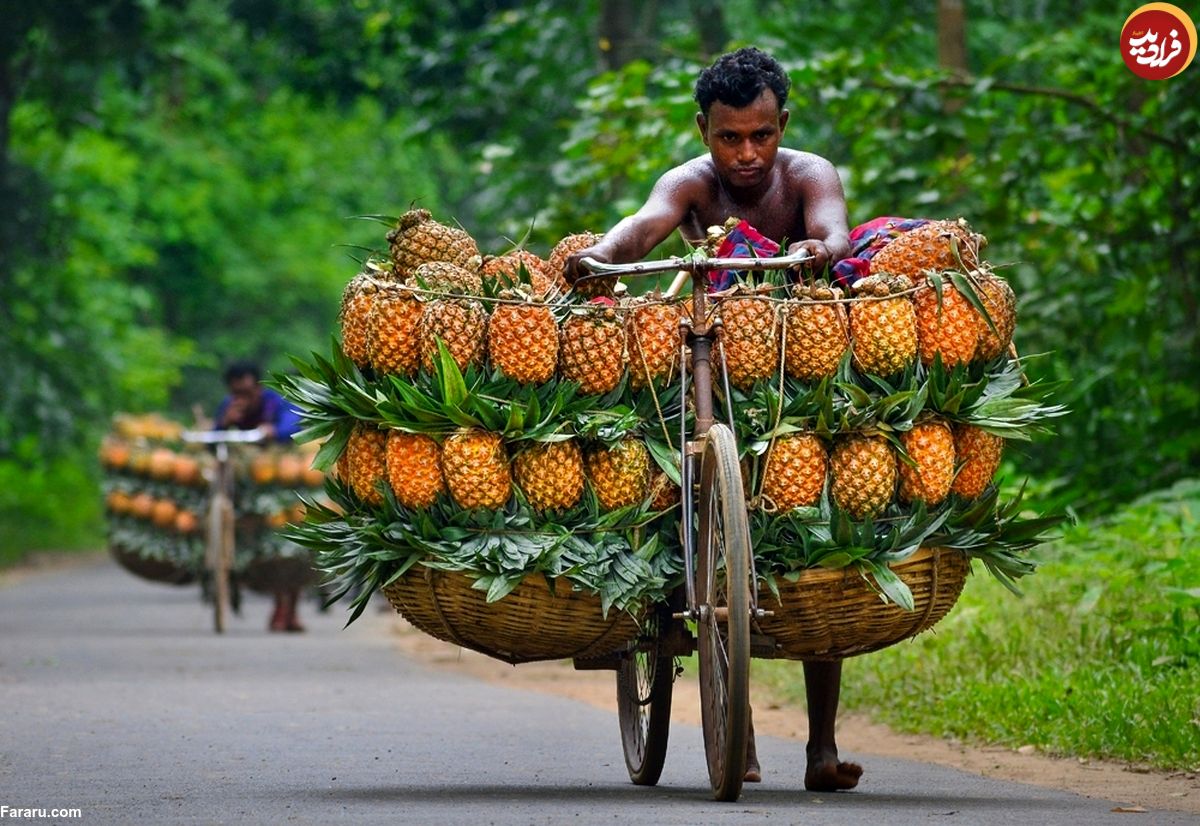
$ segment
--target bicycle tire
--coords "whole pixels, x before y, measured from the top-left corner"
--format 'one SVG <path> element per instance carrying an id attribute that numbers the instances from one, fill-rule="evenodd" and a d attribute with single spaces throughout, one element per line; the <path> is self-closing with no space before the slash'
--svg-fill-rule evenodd
<path id="1" fill-rule="evenodd" d="M 661 606 L 646 620 L 635 648 L 622 658 L 616 676 L 618 715 L 624 754 L 629 777 L 635 785 L 653 786 L 658 783 L 665 761 L 668 745 L 674 674 L 674 659 L 666 644 L 666 633 L 672 621 L 669 608 Z"/>
<path id="2" fill-rule="evenodd" d="M 745 773 L 749 718 L 750 618 L 753 573 L 748 520 L 735 439 L 728 426 L 714 423 L 706 436 L 700 475 L 698 556 L 696 591 L 701 612 L 697 622 L 701 707 L 706 759 L 714 798 L 721 801 L 736 801 L 741 793 Z"/>

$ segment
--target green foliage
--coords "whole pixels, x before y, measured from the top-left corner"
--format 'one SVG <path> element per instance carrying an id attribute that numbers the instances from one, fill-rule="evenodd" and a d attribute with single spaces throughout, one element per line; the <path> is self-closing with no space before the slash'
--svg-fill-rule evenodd
<path id="1" fill-rule="evenodd" d="M 37 442 L 28 437 L 17 448 L 13 459 L 0 459 L 0 567 L 20 561 L 28 551 L 45 550 L 57 551 L 96 548 L 103 536 L 102 505 L 98 477 L 93 468 L 69 459 L 61 459 L 47 463 L 35 461 Z"/>
<path id="2" fill-rule="evenodd" d="M 1060 542 L 1044 547 L 1038 576 L 1023 581 L 1024 598 L 1016 601 L 989 577 L 972 577 L 954 611 L 931 634 L 846 664 L 843 701 L 848 708 L 868 709 L 880 719 L 901 729 L 1018 747 L 1029 743 L 1053 754 L 1117 759 L 1167 769 L 1193 770 L 1200 765 L 1200 702 L 1195 691 L 1200 675 L 1200 480 L 1186 480 L 1142 499 L 1110 516 L 1069 528 Z M 757 670 L 776 690 L 798 698 L 802 689 L 796 671 L 771 664 Z"/>

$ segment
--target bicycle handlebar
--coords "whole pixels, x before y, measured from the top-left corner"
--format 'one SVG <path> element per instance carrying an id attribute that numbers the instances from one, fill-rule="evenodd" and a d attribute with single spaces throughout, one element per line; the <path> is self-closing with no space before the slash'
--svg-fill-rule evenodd
<path id="1" fill-rule="evenodd" d="M 183 441 L 191 443 L 210 444 L 249 443 L 257 443 L 266 440 L 266 433 L 258 428 L 247 430 L 223 430 L 183 431 L 182 436 Z"/>
<path id="2" fill-rule="evenodd" d="M 607 264 L 588 257 L 581 259 L 580 265 L 594 275 L 645 275 L 682 270 L 694 273 L 721 269 L 742 270 L 771 270 L 788 269 L 812 260 L 813 256 L 806 252 L 799 252 L 792 255 L 773 258 L 710 258 L 674 257 L 657 261 L 638 262 L 630 264 Z"/>

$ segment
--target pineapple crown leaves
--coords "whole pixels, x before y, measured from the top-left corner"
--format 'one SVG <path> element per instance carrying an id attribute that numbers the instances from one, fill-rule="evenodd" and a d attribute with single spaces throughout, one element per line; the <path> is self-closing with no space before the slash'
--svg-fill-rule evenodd
<path id="1" fill-rule="evenodd" d="M 1048 399 L 1062 386 L 1062 382 L 1024 382 L 1022 360 L 1000 359 L 988 364 L 975 363 L 961 364 L 948 368 L 943 365 L 938 354 L 928 368 L 919 368 L 918 375 L 927 391 L 929 408 L 949 419 L 977 426 L 1003 438 L 1028 440 L 1034 433 L 1045 432 L 1046 420 L 1062 416 L 1069 412 L 1065 406 L 1048 404 Z"/>

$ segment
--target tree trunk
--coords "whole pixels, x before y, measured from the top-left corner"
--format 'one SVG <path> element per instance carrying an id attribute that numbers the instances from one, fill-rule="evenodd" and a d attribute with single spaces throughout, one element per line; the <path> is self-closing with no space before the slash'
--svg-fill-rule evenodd
<path id="1" fill-rule="evenodd" d="M 702 56 L 707 60 L 712 58 L 724 50 L 730 38 L 724 17 L 721 3 L 716 0 L 690 0 L 691 10 L 699 37 Z"/>
<path id="2" fill-rule="evenodd" d="M 658 3 L 633 0 L 601 0 L 598 26 L 598 33 L 603 64 L 607 70 L 616 70 L 634 60 L 653 57 L 657 44 L 657 31 Z"/>
<path id="3" fill-rule="evenodd" d="M 966 22 L 964 0 L 938 0 L 938 51 L 939 67 L 961 77 L 969 76 L 968 58 L 966 38 Z M 943 110 L 948 114 L 956 112 L 963 106 L 961 100 L 953 96 L 949 90 L 943 90 Z"/>

